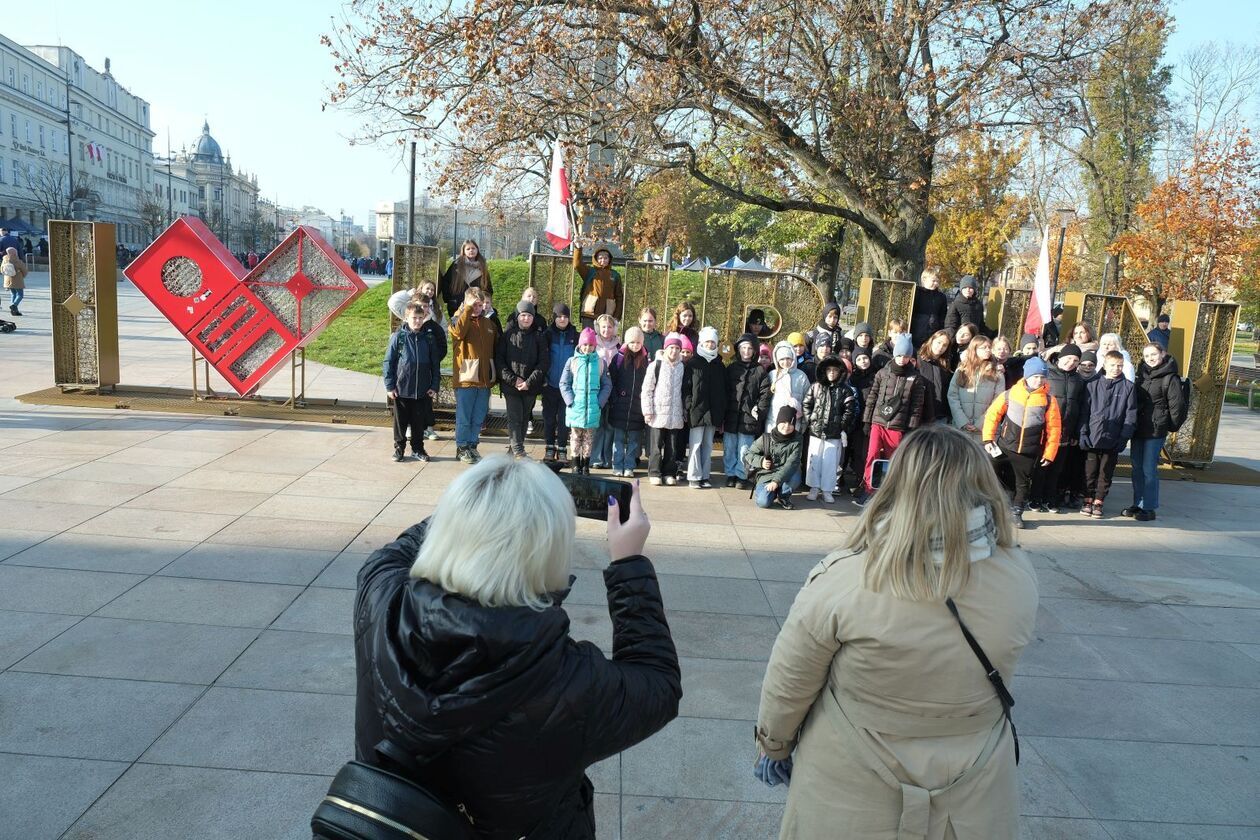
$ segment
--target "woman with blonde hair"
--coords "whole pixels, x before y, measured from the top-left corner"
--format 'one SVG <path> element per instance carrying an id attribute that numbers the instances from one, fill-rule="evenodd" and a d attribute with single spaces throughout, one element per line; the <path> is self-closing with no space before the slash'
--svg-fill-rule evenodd
<path id="1" fill-rule="evenodd" d="M 1110 351 L 1119 352 L 1123 358 L 1123 375 L 1131 382 L 1136 382 L 1136 371 L 1129 352 L 1124 348 L 1120 337 L 1116 332 L 1102 334 L 1099 338 L 1097 352 L 1100 358 Z"/>
<path id="2" fill-rule="evenodd" d="M 612 626 L 612 659 L 591 642 L 573 640 L 563 600 L 574 580 L 571 574 L 575 540 L 575 503 L 561 480 L 543 464 L 495 455 L 459 475 L 442 495 L 433 514 L 369 557 L 359 572 L 354 621 L 357 682 L 355 750 L 359 766 L 344 767 L 329 796 L 334 799 L 345 774 L 364 782 L 352 790 L 361 797 L 385 788 L 369 784 L 378 767 L 421 787 L 470 821 L 470 837 L 558 837 L 592 840 L 596 835 L 592 783 L 584 773 L 589 766 L 648 738 L 676 716 L 681 695 L 680 672 L 653 565 L 643 553 L 650 528 L 635 483 L 627 522 L 621 523 L 616 501 L 609 502 L 607 532 L 610 564 L 603 571 Z M 432 826 L 408 825 L 419 836 Z"/>
<path id="3" fill-rule="evenodd" d="M 992 340 L 984 336 L 976 336 L 969 343 L 949 384 L 948 393 L 952 425 L 970 434 L 975 441 L 979 444 L 985 413 L 995 398 L 1005 390 L 1004 374 L 1001 367 L 993 357 Z"/>
<path id="4" fill-rule="evenodd" d="M 1013 840 L 1018 832 L 1017 744 L 1005 682 L 1012 678 L 1019 655 L 1033 635 L 1038 600 L 1035 571 L 1027 555 L 1016 546 L 1005 497 L 983 450 L 963 432 L 939 423 L 910 432 L 896 450 L 884 484 L 866 507 L 845 547 L 823 558 L 799 592 L 775 644 L 763 685 L 755 738 L 762 753 L 754 772 L 766 783 L 791 782 L 779 838 L 987 838 Z"/>

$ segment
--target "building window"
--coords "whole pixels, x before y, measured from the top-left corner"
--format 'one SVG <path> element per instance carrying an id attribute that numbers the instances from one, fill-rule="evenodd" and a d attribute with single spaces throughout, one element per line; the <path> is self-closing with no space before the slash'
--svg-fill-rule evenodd
<path id="1" fill-rule="evenodd" d="M 11 87 L 16 87 L 15 78 L 15 70 L 11 66 L 8 70 L 8 82 Z"/>
<path id="2" fill-rule="evenodd" d="M 38 99 L 43 99 L 43 86 L 42 82 L 37 82 L 36 87 L 36 95 Z"/>
<path id="3" fill-rule="evenodd" d="M 39 142 L 41 148 L 46 148 L 45 141 L 45 133 L 44 126 L 40 125 L 39 128 Z"/>
<path id="4" fill-rule="evenodd" d="M 12 136 L 16 139 L 18 135 L 17 126 L 17 119 L 15 114 L 11 114 L 10 123 Z"/>
<path id="5" fill-rule="evenodd" d="M 0 158 L 0 183 L 4 183 L 5 181 L 4 171 L 3 160 L 4 159 Z"/>
<path id="6" fill-rule="evenodd" d="M 28 94 L 29 94 L 29 85 L 30 79 L 28 74 L 24 74 L 22 80 L 22 92 Z"/>
<path id="7" fill-rule="evenodd" d="M 25 131 L 26 139 L 28 143 L 32 142 L 33 138 L 32 133 L 32 129 L 30 121 L 26 119 L 25 124 Z"/>

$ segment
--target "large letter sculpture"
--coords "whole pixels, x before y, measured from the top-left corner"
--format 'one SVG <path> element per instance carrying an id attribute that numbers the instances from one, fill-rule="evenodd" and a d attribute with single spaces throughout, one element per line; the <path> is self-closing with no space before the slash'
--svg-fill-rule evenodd
<path id="1" fill-rule="evenodd" d="M 367 287 L 363 282 L 311 227 L 299 227 L 249 273 L 198 218 L 180 218 L 128 266 L 124 273 L 210 364 L 243 397 L 254 393 L 277 369 L 289 353 L 308 344 Z"/>

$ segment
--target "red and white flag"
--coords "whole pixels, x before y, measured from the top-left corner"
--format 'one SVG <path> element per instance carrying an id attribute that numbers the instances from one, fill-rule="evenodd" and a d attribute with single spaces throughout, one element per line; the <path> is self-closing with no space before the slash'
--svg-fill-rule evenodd
<path id="1" fill-rule="evenodd" d="M 555 250 L 562 250 L 572 243 L 572 232 L 568 209 L 570 194 L 564 163 L 563 150 L 558 138 L 554 145 L 550 176 L 550 182 L 547 217 L 544 231 L 549 242 Z"/>
<path id="2" fill-rule="evenodd" d="M 1048 244 L 1049 228 L 1047 227 L 1043 233 L 1043 240 L 1034 278 L 1033 293 L 1024 325 L 1024 333 L 1040 337 L 1045 324 L 1052 320 L 1051 282 Z"/>

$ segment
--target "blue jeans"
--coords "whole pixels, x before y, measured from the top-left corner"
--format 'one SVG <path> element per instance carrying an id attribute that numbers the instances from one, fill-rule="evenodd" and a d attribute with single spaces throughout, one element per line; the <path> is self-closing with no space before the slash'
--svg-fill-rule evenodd
<path id="1" fill-rule="evenodd" d="M 790 496 L 794 487 L 798 485 L 800 481 L 799 465 L 775 492 L 771 493 L 767 488 L 768 482 L 758 482 L 754 492 L 754 498 L 758 508 L 769 508 L 776 497 L 786 498 Z"/>
<path id="2" fill-rule="evenodd" d="M 617 471 L 630 471 L 634 469 L 636 457 L 640 446 L 641 431 L 631 431 L 609 427 L 608 434 L 612 440 L 612 470 Z"/>
<path id="3" fill-rule="evenodd" d="M 16 307 L 21 303 L 24 298 L 24 288 L 10 288 L 11 296 L 11 306 Z"/>
<path id="4" fill-rule="evenodd" d="M 479 443 L 480 428 L 488 415 L 490 388 L 455 388 L 456 406 L 456 423 L 455 438 L 457 447 L 464 448 L 475 446 Z"/>
<path id="5" fill-rule="evenodd" d="M 613 456 L 613 437 L 616 432 L 604 422 L 595 431 L 590 458 L 592 465 L 605 467 L 611 464 Z"/>
<path id="6" fill-rule="evenodd" d="M 1130 446 L 1130 453 L 1132 468 L 1133 506 L 1154 512 L 1159 506 L 1159 479 L 1157 471 L 1161 450 L 1167 436 L 1150 438 L 1132 438 Z"/>
<path id="7" fill-rule="evenodd" d="M 724 451 L 723 456 L 724 472 L 727 477 L 735 477 L 741 480 L 747 480 L 747 469 L 744 463 L 744 457 L 754 441 L 754 435 L 725 432 L 723 440 Z"/>

